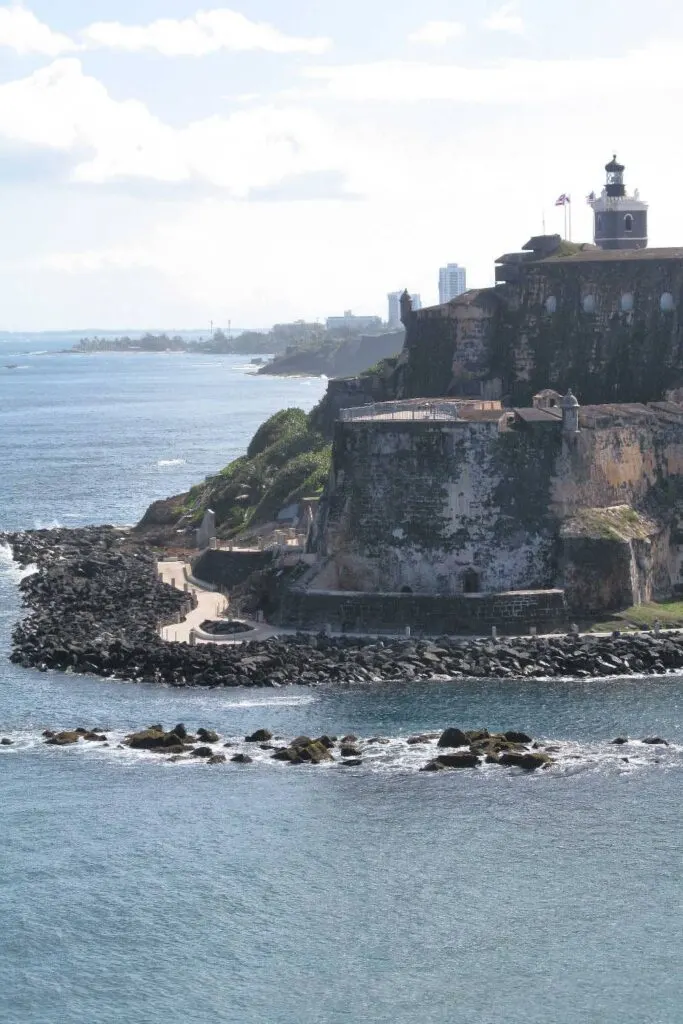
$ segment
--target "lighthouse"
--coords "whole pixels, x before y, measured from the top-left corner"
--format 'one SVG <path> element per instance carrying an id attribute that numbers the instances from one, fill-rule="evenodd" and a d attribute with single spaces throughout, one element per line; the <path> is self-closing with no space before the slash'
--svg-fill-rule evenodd
<path id="1" fill-rule="evenodd" d="M 597 247 L 607 250 L 626 250 L 646 248 L 648 240 L 647 233 L 647 204 L 641 200 L 637 190 L 629 197 L 624 182 L 624 165 L 619 163 L 615 154 L 610 162 L 606 164 L 606 182 L 600 197 L 592 193 L 587 199 L 594 212 L 594 240 Z"/>

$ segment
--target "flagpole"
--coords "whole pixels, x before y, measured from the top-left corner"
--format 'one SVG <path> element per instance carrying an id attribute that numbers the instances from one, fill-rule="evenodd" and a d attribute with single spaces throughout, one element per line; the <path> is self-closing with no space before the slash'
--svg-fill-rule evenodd
<path id="1" fill-rule="evenodd" d="M 569 221 L 569 241 L 572 242 L 572 219 L 571 200 L 570 196 L 568 201 L 569 211 L 568 215 Z"/>
<path id="2" fill-rule="evenodd" d="M 567 205 L 566 200 L 563 202 L 564 224 L 564 239 L 567 240 Z"/>

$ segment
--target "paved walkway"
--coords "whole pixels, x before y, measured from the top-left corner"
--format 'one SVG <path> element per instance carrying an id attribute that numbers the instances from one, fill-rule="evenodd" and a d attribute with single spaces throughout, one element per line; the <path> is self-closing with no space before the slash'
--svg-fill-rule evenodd
<path id="1" fill-rule="evenodd" d="M 191 630 L 199 626 L 205 620 L 218 618 L 228 606 L 228 600 L 224 595 L 203 589 L 187 581 L 184 572 L 185 568 L 190 569 L 189 564 L 179 560 L 177 561 L 163 561 L 158 563 L 158 570 L 164 582 L 175 585 L 177 589 L 184 590 L 186 582 L 189 590 L 197 596 L 198 605 L 190 613 L 182 623 L 164 627 L 161 632 L 162 639 L 173 642 L 188 642 Z"/>

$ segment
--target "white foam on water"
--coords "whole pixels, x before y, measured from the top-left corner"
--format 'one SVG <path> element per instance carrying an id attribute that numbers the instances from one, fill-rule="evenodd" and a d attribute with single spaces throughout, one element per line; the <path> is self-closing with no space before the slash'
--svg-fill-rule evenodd
<path id="1" fill-rule="evenodd" d="M 0 545 L 0 575 L 10 579 L 13 583 L 18 583 L 23 579 L 37 572 L 39 568 L 32 564 L 22 568 L 13 558 L 11 549 L 8 544 L 4 543 Z"/>
<path id="2" fill-rule="evenodd" d="M 160 468 L 165 468 L 179 466 L 186 464 L 186 460 L 181 458 L 174 459 L 162 459 L 157 461 L 157 466 Z"/>
<path id="3" fill-rule="evenodd" d="M 276 707 L 291 707 L 302 706 L 318 702 L 320 698 L 314 696 L 304 695 L 293 695 L 289 696 L 264 698 L 247 698 L 243 700 L 225 702 L 220 706 L 228 708 Z"/>
<path id="4" fill-rule="evenodd" d="M 542 745 L 560 748 L 549 752 L 556 760 L 548 768 L 532 772 L 519 768 L 502 768 L 498 765 L 482 763 L 478 768 L 456 770 L 456 774 L 475 772 L 478 777 L 487 780 L 498 778 L 568 779 L 588 771 L 624 775 L 644 769 L 683 770 L 683 745 L 651 746 L 635 740 L 617 747 L 608 741 L 585 743 L 569 740 L 541 740 Z M 206 759 L 193 757 L 188 753 L 173 760 L 157 751 L 137 750 L 123 745 L 127 732 L 119 730 L 95 729 L 107 736 L 107 744 L 82 740 L 63 747 L 47 744 L 41 730 L 4 730 L 0 726 L 0 737 L 7 737 L 13 741 L 11 746 L 0 746 L 0 757 L 29 752 L 36 754 L 41 750 L 51 756 L 82 756 L 126 764 L 150 763 L 172 767 L 199 766 L 206 764 Z M 352 745 L 359 747 L 362 765 L 343 769 L 355 773 L 414 774 L 440 753 L 436 739 L 420 744 L 407 744 L 407 737 L 381 737 L 382 742 L 370 743 L 368 739 L 360 739 Z M 254 765 L 274 769 L 291 769 L 289 762 L 272 759 L 273 749 L 262 750 L 257 743 L 247 743 L 242 736 L 223 736 L 218 743 L 197 742 L 226 757 L 228 766 L 236 768 L 243 765 L 231 765 L 231 758 L 237 754 L 248 754 Z M 340 768 L 339 749 L 333 751 L 334 760 L 314 766 L 316 770 Z M 287 744 L 288 739 L 275 739 L 274 744 L 279 746 Z"/>

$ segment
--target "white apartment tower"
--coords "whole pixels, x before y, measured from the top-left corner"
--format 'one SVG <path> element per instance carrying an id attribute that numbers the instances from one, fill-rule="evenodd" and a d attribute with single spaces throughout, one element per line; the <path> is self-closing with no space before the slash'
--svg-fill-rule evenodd
<path id="1" fill-rule="evenodd" d="M 466 281 L 466 269 L 454 263 L 440 269 L 439 274 L 439 303 L 442 304 L 446 303 L 465 292 L 467 288 Z"/>

